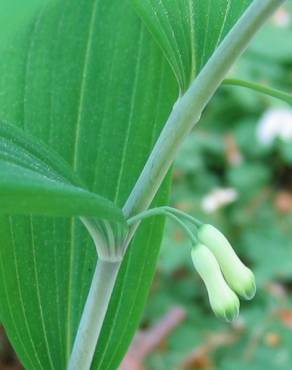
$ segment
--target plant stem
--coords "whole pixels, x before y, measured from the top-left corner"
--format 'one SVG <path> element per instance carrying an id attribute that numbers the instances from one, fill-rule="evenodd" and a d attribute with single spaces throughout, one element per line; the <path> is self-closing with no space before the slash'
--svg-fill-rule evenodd
<path id="1" fill-rule="evenodd" d="M 165 210 L 172 213 L 176 214 L 176 215 L 181 217 L 188 221 L 192 224 L 197 228 L 203 225 L 203 223 L 199 220 L 192 216 L 178 209 L 172 207 L 166 206 L 164 206 Z"/>
<path id="2" fill-rule="evenodd" d="M 180 226 L 185 232 L 191 241 L 194 246 L 197 242 L 197 240 L 194 234 L 186 224 L 176 215 L 177 213 L 173 208 L 169 207 L 156 207 L 158 208 L 153 208 L 145 211 L 131 218 L 127 221 L 129 225 L 131 225 L 141 221 L 148 218 L 155 216 L 167 216 L 170 218 Z M 181 216 L 185 216 L 182 211 L 181 213 L 178 214 Z"/>
<path id="3" fill-rule="evenodd" d="M 79 326 L 67 370 L 89 370 L 93 359 L 97 342 L 102 326 L 119 269 L 121 265 L 121 262 L 112 262 L 104 261 L 99 259 L 97 262 L 96 268 L 86 303 Z"/>
<path id="4" fill-rule="evenodd" d="M 175 222 L 179 224 L 184 231 L 185 231 L 189 238 L 191 242 L 192 246 L 196 245 L 198 242 L 196 237 L 189 228 L 189 227 L 185 225 L 183 221 L 174 214 L 169 212 L 167 212 L 167 216 L 174 220 Z"/>
<path id="5" fill-rule="evenodd" d="M 223 81 L 223 85 L 227 85 L 238 86 L 242 87 L 268 95 L 272 97 L 277 98 L 288 103 L 288 104 L 292 104 L 292 94 L 276 89 L 267 86 L 252 82 L 234 78 L 228 78 Z"/>
<path id="6" fill-rule="evenodd" d="M 272 12 L 282 4 L 285 0 L 254 0 L 253 2 L 215 51 L 207 63 L 182 97 L 176 103 L 153 149 L 151 154 L 132 191 L 124 207 L 124 212 L 128 218 L 148 208 L 158 190 L 170 167 L 180 146 L 184 139 L 200 118 L 203 110 L 223 80 L 229 69 L 245 49 L 252 37 Z"/>
<path id="7" fill-rule="evenodd" d="M 255 0 L 232 29 L 185 93 L 176 103 L 147 161 L 145 166 L 132 191 L 123 209 L 126 217 L 131 217 L 147 209 L 151 203 L 171 165 L 180 146 L 186 136 L 199 120 L 202 112 L 224 78 L 229 69 L 245 49 L 252 37 L 268 17 L 285 0 Z M 71 358 L 69 364 L 68 370 L 90 370 L 95 349 L 120 265 L 120 263 L 112 263 L 99 261 L 97 266 L 75 341 Z M 125 243 L 128 246 L 139 223 L 132 226 Z"/>

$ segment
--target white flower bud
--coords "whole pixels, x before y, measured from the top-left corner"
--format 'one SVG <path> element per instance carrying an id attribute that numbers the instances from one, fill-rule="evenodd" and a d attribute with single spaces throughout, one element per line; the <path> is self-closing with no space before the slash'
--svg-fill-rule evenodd
<path id="1" fill-rule="evenodd" d="M 235 293 L 231 290 L 225 281 L 221 272 L 218 262 L 210 250 L 204 244 L 198 244 L 193 248 L 191 253 L 194 266 L 203 280 L 207 290 L 211 307 L 217 317 L 223 318 L 228 321 L 234 320 L 239 315 L 239 300 Z"/>
<path id="2" fill-rule="evenodd" d="M 217 229 L 211 225 L 206 224 L 201 226 L 197 235 L 200 242 L 207 246 L 214 255 L 218 262 L 226 280 L 231 288 L 242 297 L 249 300 L 254 297 L 256 290 L 255 280 L 252 271 L 245 266 L 238 257 L 230 244 L 224 235 Z"/>

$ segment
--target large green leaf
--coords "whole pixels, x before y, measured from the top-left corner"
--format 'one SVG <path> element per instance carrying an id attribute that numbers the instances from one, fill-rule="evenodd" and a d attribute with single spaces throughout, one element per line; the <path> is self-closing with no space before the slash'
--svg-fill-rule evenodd
<path id="1" fill-rule="evenodd" d="M 70 164 L 72 170 L 78 174 L 89 189 L 122 206 L 130 192 L 176 99 L 178 91 L 173 71 L 183 91 L 208 58 L 249 1 L 233 2 L 227 0 L 191 1 L 134 1 L 139 13 L 143 19 L 143 23 L 128 0 L 103 1 L 99 0 L 39 0 L 43 5 L 41 11 L 33 11 L 7 43 L 5 31 L 10 19 L 1 24 L 0 97 L 0 117 L 16 124 L 45 142 Z M 74 220 L 19 216 L 0 218 L 1 247 L 0 252 L 0 317 L 26 369 L 64 369 L 70 352 L 96 259 L 92 242 L 83 226 Z M 116 369 L 128 346 L 138 323 L 153 275 L 164 224 L 158 220 L 144 221 L 129 249 L 118 278 L 92 368 L 102 370 Z M 156 200 L 156 204 L 166 203 L 169 185 L 167 181 Z M 21 12 L 32 0 L 21 3 L 17 0 L 10 0 L 18 5 L 16 13 Z"/>
<path id="2" fill-rule="evenodd" d="M 124 203 L 170 110 L 178 92 L 171 72 L 160 51 L 152 41 L 148 31 L 143 28 L 138 17 L 126 1 L 106 2 L 69 0 L 46 3 L 40 13 L 32 14 L 31 21 L 21 28 L 6 48 L 0 63 L 0 108 L 2 118 L 16 124 L 46 143 L 63 157 L 84 181 L 89 189 L 110 199 L 120 206 Z M 1 270 L 0 289 L 1 294 L 0 315 L 8 333 L 26 369 L 64 369 L 69 355 L 95 263 L 96 253 L 88 233 L 79 221 L 22 216 L 1 218 L 0 227 L 1 244 L 0 257 Z M 104 357 L 98 356 L 96 367 L 105 367 L 103 361 L 115 360 L 114 369 L 124 353 L 137 325 L 153 274 L 162 232 L 162 222 L 149 221 L 139 231 L 121 271 L 116 291 L 100 344 Z M 166 187 L 160 196 L 160 201 L 166 202 Z"/>

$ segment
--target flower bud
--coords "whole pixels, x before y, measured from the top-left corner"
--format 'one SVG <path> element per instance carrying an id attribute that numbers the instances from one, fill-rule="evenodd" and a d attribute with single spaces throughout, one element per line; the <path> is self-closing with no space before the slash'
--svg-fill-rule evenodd
<path id="1" fill-rule="evenodd" d="M 196 269 L 204 282 L 207 289 L 209 300 L 212 309 L 217 317 L 223 318 L 228 321 L 234 320 L 239 315 L 239 301 L 236 295 L 229 287 L 225 281 L 221 272 L 220 267 L 216 259 L 210 250 L 204 244 L 197 244 L 192 250 L 191 252 L 193 263 Z"/>
<path id="2" fill-rule="evenodd" d="M 200 227 L 197 235 L 200 242 L 207 246 L 214 255 L 218 262 L 226 280 L 231 288 L 242 297 L 248 300 L 254 297 L 256 290 L 255 280 L 252 271 L 245 266 L 238 257 L 230 244 L 224 235 L 217 229 L 211 225 L 205 224 Z"/>

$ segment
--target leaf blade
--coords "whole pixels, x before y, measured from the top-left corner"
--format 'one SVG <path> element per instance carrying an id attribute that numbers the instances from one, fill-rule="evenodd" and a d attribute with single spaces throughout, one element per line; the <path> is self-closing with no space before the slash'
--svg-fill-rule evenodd
<path id="1" fill-rule="evenodd" d="M 184 92 L 205 64 L 214 51 L 243 12 L 251 2 L 251 0 L 247 0 L 239 2 L 232 2 L 228 0 L 188 1 L 183 2 L 167 0 L 163 0 L 158 2 L 138 0 L 131 0 L 132 4 L 160 47 L 163 51 L 165 56 L 169 62 L 182 92 Z"/>
<path id="2" fill-rule="evenodd" d="M 1 207 L 0 211 L 12 214 L 21 213 L 56 216 L 92 216 L 102 219 L 126 223 L 121 209 L 108 200 L 102 197 L 92 193 L 81 187 L 82 182 L 78 177 L 60 157 L 41 142 L 27 134 L 7 123 L 0 123 L 0 191 Z"/>
<path id="3" fill-rule="evenodd" d="M 128 3 L 114 0 L 114 2 L 99 2 L 89 56 L 77 144 L 78 156 L 75 170 L 91 190 L 122 205 L 127 197 L 177 96 L 176 85 L 166 62 Z M 0 81 L 0 108 L 2 118 L 13 122 L 51 147 L 73 168 L 74 146 L 76 139 L 76 123 L 81 84 L 89 22 L 95 1 L 74 1 L 57 2 L 54 6 L 47 6 L 36 16 L 37 22 L 29 26 L 26 38 L 19 41 L 17 59 L 8 51 L 9 67 L 3 59 L 0 70 L 17 70 L 17 73 L 5 73 L 5 81 Z M 12 231 L 17 237 L 14 258 L 11 249 L 11 235 L 6 221 L 1 218 L 1 236 L 5 238 L 7 247 L 0 251 L 1 257 L 13 265 L 15 258 L 25 255 L 25 261 L 19 259 L 20 281 L 30 276 L 35 285 L 37 275 L 39 283 L 39 299 L 43 307 L 44 323 L 47 333 L 47 344 L 42 335 L 41 320 L 28 321 L 28 332 L 19 313 L 17 322 L 25 333 L 25 337 L 37 343 L 40 361 L 35 354 L 32 360 L 36 368 L 55 368 L 66 363 L 86 296 L 96 258 L 92 242 L 80 222 L 32 217 L 32 233 L 27 218 L 13 217 Z M 140 275 L 136 305 L 127 289 L 120 296 L 120 290 L 115 291 L 113 300 L 121 301 L 113 337 L 107 337 L 105 328 L 100 347 L 106 346 L 105 360 L 112 357 L 115 340 L 123 332 L 123 343 L 114 359 L 116 363 L 120 361 L 137 325 L 153 274 L 164 223 L 160 221 L 141 226 L 136 241 L 132 242 L 130 265 L 134 281 L 136 274 Z M 41 318 L 38 300 L 34 290 L 21 283 L 25 304 L 32 316 Z M 126 324 L 123 318 L 130 306 L 134 308 L 130 330 L 125 330 Z M 10 289 L 16 290 L 17 281 L 11 276 L 15 269 L 5 269 Z M 13 325 L 6 314 L 4 323 L 10 336 L 17 342 L 13 330 Z M 168 181 L 156 201 L 165 203 L 168 195 Z M 55 266 L 53 283 L 48 286 L 49 266 Z M 146 244 L 141 242 L 151 231 L 152 239 Z M 113 306 L 105 327 L 110 326 L 110 316 L 116 314 Z M 21 88 L 23 81 L 22 70 L 26 70 L 25 89 Z M 30 249 L 33 242 L 35 246 L 35 257 Z M 36 273 L 31 274 L 28 265 L 33 266 Z M 95 367 L 102 360 L 97 354 Z M 20 302 L 19 293 L 13 301 Z M 23 353 L 23 348 L 18 345 L 18 352 Z M 145 253 L 149 256 L 148 261 L 143 258 Z M 136 49 L 136 45 L 140 45 L 140 54 Z M 125 25 L 123 21 L 126 17 L 129 22 Z M 18 102 L 25 102 L 24 109 Z M 123 279 L 124 267 L 119 278 Z M 57 330 L 55 322 L 60 322 Z M 45 240 L 45 253 L 42 247 Z M 48 362 L 51 353 L 52 363 Z M 9 108 L 15 102 L 13 110 Z"/>
<path id="4" fill-rule="evenodd" d="M 59 217 L 78 216 L 96 217 L 96 218 L 119 222 L 125 222 L 121 209 L 115 207 L 113 203 L 86 190 L 72 185 L 53 180 L 34 172 L 15 165 L 0 162 L 0 198 L 1 204 L 0 209 L 0 213 L 17 214 L 23 214 L 42 215 Z"/>

